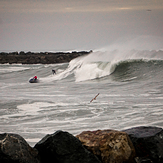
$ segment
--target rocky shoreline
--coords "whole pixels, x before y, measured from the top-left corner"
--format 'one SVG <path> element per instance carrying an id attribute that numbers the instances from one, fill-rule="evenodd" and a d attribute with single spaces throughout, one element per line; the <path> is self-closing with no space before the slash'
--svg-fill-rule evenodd
<path id="1" fill-rule="evenodd" d="M 158 127 L 146 126 L 140 126 L 121 131 L 109 130 L 85 131 L 76 136 L 64 131 L 56 131 L 55 133 L 46 135 L 43 139 L 38 142 L 34 147 L 30 147 L 23 137 L 20 136 L 20 135 L 8 133 L 0 134 L 0 162 L 5 163 L 44 163 L 48 162 L 63 163 L 163 163 L 163 129 Z"/>
<path id="2" fill-rule="evenodd" d="M 9 53 L 1 52 L 0 55 L 0 64 L 6 64 L 4 63 L 15 64 L 48 64 L 63 63 L 68 62 L 77 57 L 84 55 L 86 55 L 92 52 L 93 51 L 84 51 L 76 52 L 78 51 L 66 52 L 41 52 L 37 53 L 31 52 L 26 52 L 22 51 L 20 52 L 13 52 Z"/>

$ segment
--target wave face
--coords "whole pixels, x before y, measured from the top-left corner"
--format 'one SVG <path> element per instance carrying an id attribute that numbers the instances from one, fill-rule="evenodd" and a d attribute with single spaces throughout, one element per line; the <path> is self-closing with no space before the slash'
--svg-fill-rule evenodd
<path id="1" fill-rule="evenodd" d="M 163 63 L 163 51 L 140 51 L 134 50 L 126 51 L 122 51 L 114 50 L 116 51 L 94 52 L 85 56 L 79 57 L 71 61 L 66 69 L 62 72 L 53 78 L 53 79 L 58 80 L 65 78 L 73 74 L 74 74 L 75 78 L 75 81 L 78 82 L 96 79 L 107 77 L 111 78 L 115 80 L 123 79 L 128 78 L 133 78 L 133 79 L 137 78 L 141 78 L 144 76 L 150 76 L 155 75 L 159 73 L 162 73 Z"/>

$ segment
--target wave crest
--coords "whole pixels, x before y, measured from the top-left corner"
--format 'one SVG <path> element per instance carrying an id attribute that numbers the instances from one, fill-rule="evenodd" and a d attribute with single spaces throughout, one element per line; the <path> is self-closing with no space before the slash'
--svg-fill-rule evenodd
<path id="1" fill-rule="evenodd" d="M 115 79 L 115 78 L 118 79 L 122 78 L 127 77 L 134 79 L 138 77 L 153 71 L 160 72 L 160 71 L 163 67 L 163 51 L 152 51 L 144 50 L 146 51 L 133 50 L 125 51 L 113 50 L 115 51 L 110 51 L 100 52 L 102 51 L 93 52 L 87 55 L 76 58 L 71 61 L 70 62 L 67 67 L 61 71 L 58 70 L 58 73 L 54 76 L 49 76 L 51 79 L 51 81 L 56 80 L 68 79 L 73 80 L 75 79 L 76 82 L 78 82 L 90 80 L 103 78 L 109 76 L 110 76 Z M 161 67 L 161 69 L 158 68 Z M 160 69 L 158 70 L 155 69 Z"/>

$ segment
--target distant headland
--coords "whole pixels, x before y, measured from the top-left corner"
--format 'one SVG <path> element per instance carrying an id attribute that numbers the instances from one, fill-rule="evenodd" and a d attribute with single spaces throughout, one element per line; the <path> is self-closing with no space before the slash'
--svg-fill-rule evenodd
<path id="1" fill-rule="evenodd" d="M 92 52 L 92 50 L 88 51 L 82 51 L 76 52 L 78 51 L 66 52 L 26 52 L 22 51 L 18 52 L 8 52 L 10 53 L 2 52 L 0 54 L 0 64 L 6 64 L 4 63 L 15 64 L 51 64 L 60 63 L 64 63 L 68 62 L 77 57 L 84 55 L 86 55 Z"/>

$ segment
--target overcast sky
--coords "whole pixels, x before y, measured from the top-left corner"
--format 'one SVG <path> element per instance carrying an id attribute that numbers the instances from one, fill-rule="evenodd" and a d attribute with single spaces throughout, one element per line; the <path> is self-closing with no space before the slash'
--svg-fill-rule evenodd
<path id="1" fill-rule="evenodd" d="M 163 0 L 0 0 L 0 51 L 47 51 L 82 50 L 92 50 L 109 46 L 120 39 L 122 43 L 129 38 L 145 38 L 154 44 L 156 44 L 163 48 L 161 40 L 163 40 Z"/>

